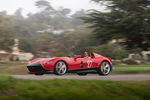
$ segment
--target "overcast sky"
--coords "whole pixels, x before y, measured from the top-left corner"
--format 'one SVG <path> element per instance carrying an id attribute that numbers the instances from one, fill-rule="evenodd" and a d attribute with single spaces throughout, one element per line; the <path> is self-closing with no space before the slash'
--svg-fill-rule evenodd
<path id="1" fill-rule="evenodd" d="M 35 5 L 34 5 L 36 1 L 39 1 L 37 0 L 0 0 L 0 11 L 4 11 L 4 10 L 8 12 L 8 14 L 12 14 L 17 10 L 15 9 L 22 8 L 23 8 L 23 14 L 25 15 L 30 12 L 32 12 L 33 13 L 38 11 Z M 57 9 L 57 8 L 61 6 L 65 8 L 69 8 L 72 9 L 73 12 L 81 9 L 89 10 L 90 9 L 97 9 L 102 10 L 105 8 L 101 7 L 100 7 L 96 4 L 92 2 L 90 1 L 92 0 L 46 0 L 50 2 L 53 7 Z"/>

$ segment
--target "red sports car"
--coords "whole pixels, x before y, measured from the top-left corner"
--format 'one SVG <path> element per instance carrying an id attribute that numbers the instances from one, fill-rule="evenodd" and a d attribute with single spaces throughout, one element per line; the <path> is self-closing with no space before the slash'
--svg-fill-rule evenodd
<path id="1" fill-rule="evenodd" d="M 78 74 L 79 75 L 87 75 L 89 73 L 97 73 L 101 75 L 107 75 L 111 72 L 113 68 L 112 64 L 112 60 L 111 59 L 100 55 L 96 53 L 88 53 L 89 56 L 85 58 L 86 57 L 81 57 L 81 55 L 77 55 L 76 57 L 62 57 L 44 58 L 40 58 L 32 60 L 27 66 L 28 69 L 30 74 L 41 75 L 46 74 L 53 73 L 57 75 L 64 75 L 65 73 L 69 73 L 69 72 L 73 73 L 74 72 Z"/>

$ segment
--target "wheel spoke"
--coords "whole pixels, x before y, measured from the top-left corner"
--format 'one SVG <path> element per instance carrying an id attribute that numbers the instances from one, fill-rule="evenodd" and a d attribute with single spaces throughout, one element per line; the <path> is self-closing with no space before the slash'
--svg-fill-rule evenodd
<path id="1" fill-rule="evenodd" d="M 60 64 L 60 67 L 62 67 L 62 62 L 58 63 Z"/>
<path id="2" fill-rule="evenodd" d="M 66 64 L 63 62 L 58 62 L 56 66 L 56 71 L 57 69 L 58 74 L 64 74 L 66 71 Z"/>
<path id="3" fill-rule="evenodd" d="M 110 65 L 107 63 L 109 62 L 105 62 L 101 65 L 103 66 L 103 71 L 101 71 L 105 74 L 108 74 L 110 71 Z"/>
<path id="4" fill-rule="evenodd" d="M 109 66 L 109 64 L 105 64 L 107 65 L 104 67 L 108 68 Z"/>
<path id="5" fill-rule="evenodd" d="M 106 73 L 107 73 L 107 70 L 103 71 Z"/>

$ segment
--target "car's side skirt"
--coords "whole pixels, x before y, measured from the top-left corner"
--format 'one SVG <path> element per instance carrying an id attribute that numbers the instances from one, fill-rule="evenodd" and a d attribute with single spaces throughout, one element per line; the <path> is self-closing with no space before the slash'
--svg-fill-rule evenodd
<path id="1" fill-rule="evenodd" d="M 80 73 L 85 72 L 90 73 L 91 71 L 91 73 L 95 72 L 93 73 L 97 72 L 98 68 L 99 67 L 95 67 L 93 68 L 84 68 L 72 70 L 68 70 L 68 73 L 78 73 L 76 72 Z"/>

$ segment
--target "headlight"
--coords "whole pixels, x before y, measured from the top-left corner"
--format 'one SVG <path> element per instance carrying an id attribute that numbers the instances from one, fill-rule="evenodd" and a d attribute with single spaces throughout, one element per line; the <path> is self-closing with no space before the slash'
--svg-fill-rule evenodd
<path id="1" fill-rule="evenodd" d="M 48 64 L 52 62 L 54 60 L 51 60 L 47 62 L 44 64 Z"/>

